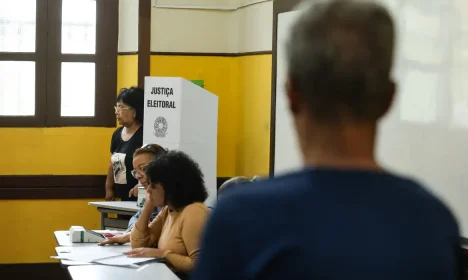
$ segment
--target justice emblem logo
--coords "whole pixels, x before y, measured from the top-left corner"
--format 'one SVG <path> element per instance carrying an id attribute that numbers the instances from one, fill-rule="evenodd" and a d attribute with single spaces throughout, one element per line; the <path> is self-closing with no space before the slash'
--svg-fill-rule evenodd
<path id="1" fill-rule="evenodd" d="M 161 117 L 157 117 L 154 123 L 154 135 L 159 138 L 165 138 L 167 134 L 168 127 L 168 123 L 165 117 L 159 116 Z"/>

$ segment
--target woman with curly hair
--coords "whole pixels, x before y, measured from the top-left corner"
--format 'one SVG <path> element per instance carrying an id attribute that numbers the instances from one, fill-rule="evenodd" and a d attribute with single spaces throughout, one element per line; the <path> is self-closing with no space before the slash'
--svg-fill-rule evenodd
<path id="1" fill-rule="evenodd" d="M 180 151 L 170 151 L 151 162 L 146 171 L 149 185 L 147 192 L 146 202 L 139 218 L 131 232 L 131 244 L 133 249 L 126 254 L 132 257 L 149 257 L 164 258 L 169 267 L 176 272 L 189 273 L 193 268 L 199 254 L 201 236 L 209 211 L 204 202 L 208 196 L 205 186 L 203 176 L 198 164 L 186 154 Z M 148 224 L 152 211 L 157 207 L 164 207 L 154 221 Z"/>

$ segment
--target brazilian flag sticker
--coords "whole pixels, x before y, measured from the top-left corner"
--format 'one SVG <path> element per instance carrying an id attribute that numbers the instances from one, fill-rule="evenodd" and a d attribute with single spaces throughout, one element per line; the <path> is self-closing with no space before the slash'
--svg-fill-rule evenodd
<path id="1" fill-rule="evenodd" d="M 202 80 L 192 80 L 193 83 L 203 88 L 204 88 L 205 84 L 204 86 L 204 81 Z"/>

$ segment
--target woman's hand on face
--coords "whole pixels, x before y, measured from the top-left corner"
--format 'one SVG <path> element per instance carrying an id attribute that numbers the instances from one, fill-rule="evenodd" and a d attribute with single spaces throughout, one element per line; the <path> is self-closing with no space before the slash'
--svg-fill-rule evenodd
<path id="1" fill-rule="evenodd" d="M 155 207 L 152 202 L 149 192 L 146 192 L 145 202 L 144 204 L 143 211 L 151 212 L 152 213 Z"/>
<path id="2" fill-rule="evenodd" d="M 97 244 L 100 246 L 103 246 L 113 244 L 117 244 L 121 245 L 130 242 L 130 235 L 128 234 L 124 235 L 111 237 Z"/>
<path id="3" fill-rule="evenodd" d="M 129 197 L 135 196 L 133 197 L 138 197 L 138 189 L 139 185 L 137 184 L 136 186 L 129 191 Z"/>
<path id="4" fill-rule="evenodd" d="M 130 257 L 135 258 L 158 258 L 163 257 L 164 253 L 162 250 L 155 248 L 135 248 L 137 249 L 133 249 L 125 253 L 124 254 Z"/>

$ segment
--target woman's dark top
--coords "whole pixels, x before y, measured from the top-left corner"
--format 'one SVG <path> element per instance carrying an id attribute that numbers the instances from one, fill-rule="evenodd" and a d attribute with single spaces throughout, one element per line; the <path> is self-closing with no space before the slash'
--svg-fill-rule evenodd
<path id="1" fill-rule="evenodd" d="M 128 192 L 139 182 L 131 174 L 133 167 L 133 155 L 136 149 L 140 148 L 143 143 L 143 127 L 141 126 L 128 141 L 123 141 L 121 134 L 122 134 L 123 126 L 116 129 L 113 134 L 112 137 L 110 149 L 112 155 L 111 160 L 113 168 L 113 172 L 115 185 L 115 189 L 114 194 L 116 198 L 119 198 L 123 201 L 136 201 L 137 197 L 129 197 Z"/>

